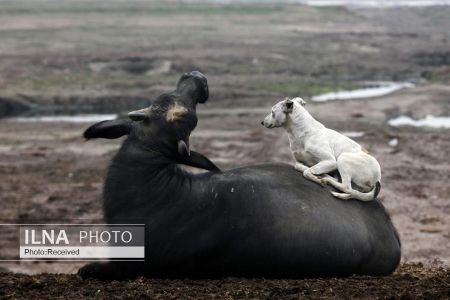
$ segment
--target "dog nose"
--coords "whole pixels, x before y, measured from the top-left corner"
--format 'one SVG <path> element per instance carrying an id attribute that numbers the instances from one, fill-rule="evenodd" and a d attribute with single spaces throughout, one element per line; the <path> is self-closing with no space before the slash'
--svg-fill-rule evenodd
<path id="1" fill-rule="evenodd" d="M 261 125 L 264 125 L 264 121 L 261 121 Z"/>

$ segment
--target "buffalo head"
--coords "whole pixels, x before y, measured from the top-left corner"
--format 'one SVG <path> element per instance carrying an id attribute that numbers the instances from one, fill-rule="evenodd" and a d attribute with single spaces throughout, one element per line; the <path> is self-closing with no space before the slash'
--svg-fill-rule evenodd
<path id="1" fill-rule="evenodd" d="M 137 146 L 143 149 L 159 153 L 170 159 L 184 163 L 191 155 L 189 144 L 189 140 L 190 134 L 197 124 L 196 105 L 207 101 L 209 94 L 207 80 L 203 74 L 197 71 L 182 75 L 177 84 L 176 89 L 172 92 L 163 94 L 157 97 L 149 107 L 130 112 L 128 115 L 131 120 L 121 120 L 103 121 L 93 125 L 84 132 L 85 139 L 98 138 L 103 138 L 114 139 L 128 134 L 131 141 Z M 208 161 L 207 166 L 200 164 L 201 168 L 211 169 L 211 162 Z M 189 158 L 196 160 L 199 157 Z M 192 166 L 192 162 L 187 164 Z M 212 169 L 216 169 L 215 165 Z"/>

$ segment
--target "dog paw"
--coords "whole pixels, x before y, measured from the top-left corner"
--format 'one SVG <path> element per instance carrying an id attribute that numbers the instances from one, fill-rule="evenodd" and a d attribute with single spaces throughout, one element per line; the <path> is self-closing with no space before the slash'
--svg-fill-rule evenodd
<path id="1" fill-rule="evenodd" d="M 325 178 L 320 175 L 313 175 L 312 180 L 323 187 L 325 187 L 327 183 L 325 179 Z"/>
<path id="2" fill-rule="evenodd" d="M 323 177 L 322 179 L 321 177 L 321 182 L 324 184 L 329 184 L 329 180 L 330 181 L 327 177 Z"/>
<path id="3" fill-rule="evenodd" d="M 295 166 L 294 164 L 294 169 L 299 172 L 303 172 L 302 173 L 304 172 L 304 168 L 303 167 L 296 164 Z"/>
<path id="4" fill-rule="evenodd" d="M 342 200 L 347 200 L 351 197 L 349 196 L 351 195 L 343 193 L 339 193 L 331 191 L 331 193 L 333 196 Z"/>
<path id="5" fill-rule="evenodd" d="M 326 185 L 326 181 L 324 179 L 320 178 L 319 178 L 317 182 L 317 183 L 323 187 L 327 186 Z"/>

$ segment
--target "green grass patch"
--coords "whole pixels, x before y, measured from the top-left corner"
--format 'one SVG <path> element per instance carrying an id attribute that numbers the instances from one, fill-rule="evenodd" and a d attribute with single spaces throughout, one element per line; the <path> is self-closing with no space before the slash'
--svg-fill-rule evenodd
<path id="1" fill-rule="evenodd" d="M 450 67 L 443 67 L 432 70 L 430 70 L 422 72 L 422 77 L 428 81 L 434 83 L 441 83 L 448 84 L 450 81 Z"/>
<path id="2" fill-rule="evenodd" d="M 270 4 L 248 5 L 238 4 L 222 5 L 207 3 L 187 3 L 177 2 L 171 3 L 159 1 L 148 2 L 140 1 L 95 1 L 95 2 L 51 0 L 43 1 L 3 0 L 0 9 L 0 14 L 14 14 L 71 13 L 75 14 L 98 13 L 143 14 L 148 15 L 161 15 L 196 14 L 200 15 L 255 14 L 267 14 L 283 10 L 282 5 Z"/>
<path id="3" fill-rule="evenodd" d="M 19 94 L 24 94 L 38 96 L 51 96 L 63 94 L 101 93 L 130 92 L 138 90 L 142 90 L 156 84 L 160 84 L 175 85 L 179 77 L 179 74 L 137 75 L 124 73 L 104 74 L 100 74 L 84 70 L 63 74 L 45 72 L 41 72 L 23 77 L 17 77 L 5 83 L 1 92 L 2 96 L 13 96 Z"/>

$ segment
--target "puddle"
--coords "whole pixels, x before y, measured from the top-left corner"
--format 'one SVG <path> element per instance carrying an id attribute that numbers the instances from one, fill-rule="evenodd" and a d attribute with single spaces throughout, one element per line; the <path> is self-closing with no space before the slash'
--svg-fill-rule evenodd
<path id="1" fill-rule="evenodd" d="M 389 139 L 388 145 L 391 147 L 397 147 L 398 145 L 398 138 L 394 138 L 390 140 Z"/>
<path id="2" fill-rule="evenodd" d="M 361 84 L 365 87 L 363 88 L 336 92 L 332 92 L 318 95 L 312 97 L 312 101 L 319 102 L 331 101 L 336 100 L 347 100 L 367 98 L 378 97 L 386 95 L 402 89 L 415 87 L 414 83 L 404 82 L 365 82 Z"/>
<path id="3" fill-rule="evenodd" d="M 403 126 L 426 127 L 439 128 L 450 128 L 450 117 L 441 117 L 427 116 L 427 117 L 423 119 L 415 120 L 407 116 L 399 116 L 395 118 L 388 121 L 388 125 L 396 127 Z"/>
<path id="4" fill-rule="evenodd" d="M 9 121 L 25 123 L 32 122 L 56 122 L 79 123 L 90 123 L 97 122 L 105 120 L 112 120 L 117 118 L 118 114 L 87 114 L 83 115 L 71 115 L 47 116 L 25 117 L 19 117 L 6 119 Z"/>
<path id="5" fill-rule="evenodd" d="M 365 135 L 365 132 L 342 132 L 342 134 L 350 138 L 354 138 L 361 137 Z"/>

